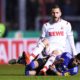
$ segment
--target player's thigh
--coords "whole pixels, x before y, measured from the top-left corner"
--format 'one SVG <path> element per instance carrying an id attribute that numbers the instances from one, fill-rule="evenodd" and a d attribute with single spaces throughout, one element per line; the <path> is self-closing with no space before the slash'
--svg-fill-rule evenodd
<path id="1" fill-rule="evenodd" d="M 39 58 L 37 61 L 39 65 L 39 67 L 35 69 L 37 73 L 35 74 L 39 75 L 38 74 L 45 64 L 47 60 Z"/>
<path id="2" fill-rule="evenodd" d="M 61 46 L 54 44 L 50 44 L 48 48 L 47 47 L 46 52 L 48 55 L 52 55 L 52 54 L 56 55 L 60 55 L 64 52 L 64 48 Z"/>

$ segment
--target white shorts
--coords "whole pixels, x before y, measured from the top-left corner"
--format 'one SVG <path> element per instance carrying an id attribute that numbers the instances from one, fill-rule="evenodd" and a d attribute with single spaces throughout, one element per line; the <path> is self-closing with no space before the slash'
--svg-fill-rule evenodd
<path id="1" fill-rule="evenodd" d="M 58 50 L 56 51 L 60 51 L 60 54 L 64 52 L 65 49 L 66 48 L 58 44 L 49 44 L 49 46 L 46 50 L 46 55 L 51 55 L 53 51 Z"/>

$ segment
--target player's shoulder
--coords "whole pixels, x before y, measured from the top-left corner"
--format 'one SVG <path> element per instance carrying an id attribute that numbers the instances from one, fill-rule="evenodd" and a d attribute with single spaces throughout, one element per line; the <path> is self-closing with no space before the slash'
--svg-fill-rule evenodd
<path id="1" fill-rule="evenodd" d="M 70 23 L 70 22 L 64 19 L 61 19 L 61 22 L 67 25 L 71 24 Z"/>
<path id="2" fill-rule="evenodd" d="M 64 52 L 63 55 L 63 56 L 67 57 L 71 59 L 72 58 L 72 54 L 68 52 Z"/>
<path id="3" fill-rule="evenodd" d="M 48 22 L 47 22 L 42 25 L 46 26 L 48 25 Z"/>
<path id="4" fill-rule="evenodd" d="M 47 22 L 43 24 L 43 27 L 47 28 L 51 25 L 49 24 L 51 23 Z"/>

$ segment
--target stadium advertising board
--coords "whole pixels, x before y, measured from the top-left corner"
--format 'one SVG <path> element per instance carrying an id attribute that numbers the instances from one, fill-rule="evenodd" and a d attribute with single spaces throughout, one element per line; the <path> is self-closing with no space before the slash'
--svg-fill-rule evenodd
<path id="1" fill-rule="evenodd" d="M 31 52 L 36 45 L 37 39 L 38 38 L 32 38 L 34 39 L 31 38 L 29 39 L 17 39 L 19 40 L 15 39 L 0 39 L 0 64 L 7 64 L 10 59 L 16 59 L 20 56 L 21 56 L 23 51 L 26 51 L 27 54 L 27 52 L 31 53 Z"/>

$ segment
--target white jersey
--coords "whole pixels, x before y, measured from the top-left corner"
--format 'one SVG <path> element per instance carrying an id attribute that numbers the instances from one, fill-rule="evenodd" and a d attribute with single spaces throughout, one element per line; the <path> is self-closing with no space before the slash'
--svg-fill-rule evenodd
<path id="1" fill-rule="evenodd" d="M 71 28 L 71 24 L 68 22 L 62 19 L 60 21 L 53 23 L 48 22 L 44 24 L 42 29 L 42 33 L 41 37 L 46 37 L 49 41 L 49 43 L 53 46 L 60 48 L 61 46 L 61 48 L 64 47 L 65 47 L 66 43 L 67 36 L 68 36 L 72 35 Z"/>

